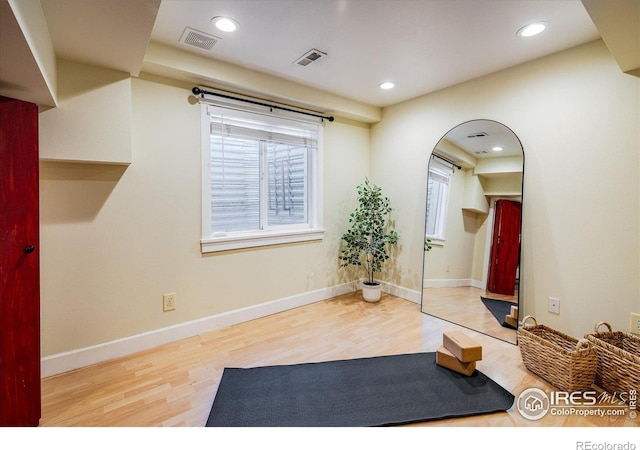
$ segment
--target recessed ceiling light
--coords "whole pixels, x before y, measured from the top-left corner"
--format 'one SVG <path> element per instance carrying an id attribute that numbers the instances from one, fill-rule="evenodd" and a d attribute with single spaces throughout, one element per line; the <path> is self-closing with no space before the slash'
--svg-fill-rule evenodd
<path id="1" fill-rule="evenodd" d="M 379 87 L 384 90 L 387 90 L 391 89 L 395 87 L 395 83 L 390 81 L 388 81 L 380 84 Z"/>
<path id="2" fill-rule="evenodd" d="M 232 32 L 236 31 L 239 27 L 239 23 L 235 20 L 231 18 L 221 16 L 217 16 L 211 19 L 211 23 L 218 29 L 225 32 Z"/>
<path id="3" fill-rule="evenodd" d="M 519 29 L 516 34 L 521 37 L 531 37 L 539 34 L 543 32 L 547 28 L 549 24 L 546 22 L 537 22 L 525 26 Z"/>
<path id="4" fill-rule="evenodd" d="M 492 151 L 494 151 L 498 152 L 503 150 L 503 147 L 497 146 L 496 146 L 492 148 Z"/>

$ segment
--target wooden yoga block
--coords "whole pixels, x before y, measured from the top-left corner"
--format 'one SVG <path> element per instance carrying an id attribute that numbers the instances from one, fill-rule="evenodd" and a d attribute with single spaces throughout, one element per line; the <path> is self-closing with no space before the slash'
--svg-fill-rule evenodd
<path id="1" fill-rule="evenodd" d="M 476 361 L 468 362 L 462 362 L 455 356 L 450 352 L 443 346 L 442 346 L 437 349 L 436 354 L 436 363 L 438 365 L 457 372 L 462 374 L 468 376 L 472 375 L 475 370 L 476 366 Z"/>
<path id="2" fill-rule="evenodd" d="M 512 306 L 511 305 L 510 314 L 513 318 L 518 319 L 518 306 L 514 306 L 516 305 Z"/>
<path id="3" fill-rule="evenodd" d="M 517 328 L 518 323 L 518 319 L 512 315 L 509 315 L 505 316 L 505 322 L 514 328 Z"/>
<path id="4" fill-rule="evenodd" d="M 462 362 L 470 362 L 477 361 L 482 359 L 482 347 L 474 340 L 462 332 L 458 331 L 451 331 L 443 333 L 443 346 L 459 360 Z"/>

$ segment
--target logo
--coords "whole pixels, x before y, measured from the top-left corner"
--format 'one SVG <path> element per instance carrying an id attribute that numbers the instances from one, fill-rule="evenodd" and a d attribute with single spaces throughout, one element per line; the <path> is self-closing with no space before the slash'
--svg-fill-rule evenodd
<path id="1" fill-rule="evenodd" d="M 537 388 L 528 388 L 519 395 L 516 402 L 517 409 L 524 418 L 531 420 L 538 420 L 549 414 L 553 416 L 565 416 L 576 415 L 583 416 L 616 417 L 628 415 L 630 419 L 637 419 L 637 391 L 632 389 L 628 392 L 616 393 L 611 394 L 606 392 L 599 393 L 595 391 L 577 391 L 573 392 L 559 391 L 546 392 Z"/>
<path id="2" fill-rule="evenodd" d="M 518 397 L 516 404 L 519 411 L 522 416 L 530 420 L 538 420 L 545 416 L 549 410 L 550 406 L 550 400 L 545 392 L 537 388 L 528 388 L 521 393 Z"/>

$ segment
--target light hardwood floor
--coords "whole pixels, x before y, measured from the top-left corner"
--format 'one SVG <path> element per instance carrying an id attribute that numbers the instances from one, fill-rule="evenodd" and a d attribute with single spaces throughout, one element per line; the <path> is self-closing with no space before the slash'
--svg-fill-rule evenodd
<path id="1" fill-rule="evenodd" d="M 483 333 L 513 343 L 517 342 L 516 331 L 502 326 L 482 302 L 480 297 L 511 302 L 517 302 L 516 297 L 492 293 L 485 290 L 472 287 L 442 287 L 438 288 L 423 288 L 422 311 L 429 314 Z"/>
<path id="2" fill-rule="evenodd" d="M 442 344 L 442 332 L 460 328 L 483 344 L 483 359 L 476 367 L 515 395 L 530 387 L 553 390 L 551 386 L 529 372 L 524 367 L 517 346 L 463 328 L 420 312 L 420 305 L 385 294 L 378 304 L 365 303 L 356 292 L 161 346 L 125 357 L 48 378 L 42 381 L 42 427 L 156 427 L 160 426 L 201 427 L 205 424 L 224 367 L 250 367 L 280 364 L 288 364 L 406 353 L 435 351 Z M 418 424 L 425 426 L 505 427 L 558 427 L 605 427 L 638 426 L 640 422 L 627 417 L 584 417 L 576 416 L 556 417 L 549 415 L 535 422 L 526 419 L 513 407 L 507 412 L 463 418 L 435 421 Z"/>

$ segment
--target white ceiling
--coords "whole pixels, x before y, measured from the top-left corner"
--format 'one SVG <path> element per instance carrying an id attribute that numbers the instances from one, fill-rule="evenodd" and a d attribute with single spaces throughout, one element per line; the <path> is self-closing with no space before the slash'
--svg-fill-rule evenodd
<path id="1" fill-rule="evenodd" d="M 473 120 L 461 124 L 449 131 L 443 138 L 470 154 L 472 158 L 479 159 L 522 156 L 522 145 L 515 133 L 511 130 L 502 124 L 491 120 Z M 502 148 L 502 151 L 492 151 L 491 149 L 496 146 Z"/>
<path id="2" fill-rule="evenodd" d="M 150 40 L 291 80 L 374 106 L 386 106 L 597 39 L 599 33 L 579 0 L 274 0 L 162 0 Z M 186 27 L 222 38 L 210 52 L 182 45 L 178 42 Z M 515 35 L 518 28 L 535 21 L 547 21 L 551 25 L 545 34 L 526 40 Z M 235 34 L 223 34 L 211 25 L 210 18 L 221 15 L 232 17 L 240 23 L 240 29 Z M 291 63 L 313 47 L 329 55 L 305 68 Z M 396 81 L 397 87 L 391 91 L 381 91 L 377 85 L 386 80 Z"/>
<path id="3" fill-rule="evenodd" d="M 151 41 L 209 58 L 283 78 L 375 107 L 386 106 L 594 40 L 601 37 L 584 7 L 590 0 L 172 0 L 41 0 L 42 9 L 56 57 L 97 65 L 138 75 L 144 65 L 145 51 Z M 47 88 L 39 76 L 31 83 L 28 75 L 40 63 L 33 55 L 19 56 L 30 42 L 6 27 L 0 35 L 0 94 L 30 100 L 30 92 Z M 211 52 L 184 46 L 178 42 L 186 26 L 222 38 Z M 528 41 L 517 37 L 515 32 L 523 25 L 540 19 L 550 23 L 549 31 Z M 239 32 L 225 36 L 211 26 L 210 19 L 217 15 L 229 15 L 240 23 Z M 305 68 L 291 64 L 311 47 L 326 52 L 328 56 Z M 18 2 L 33 7 L 32 0 L 0 0 L 2 24 Z M 393 91 L 380 91 L 378 83 L 392 79 L 398 85 Z M 18 18 L 10 19 L 11 30 L 22 25 Z M 209 78 L 214 85 L 216 74 L 212 71 Z"/>

